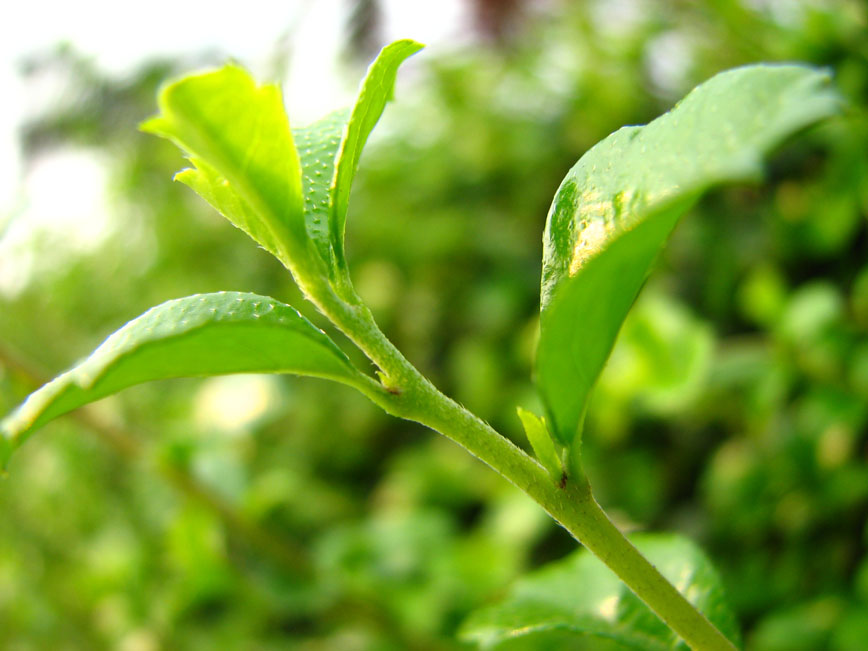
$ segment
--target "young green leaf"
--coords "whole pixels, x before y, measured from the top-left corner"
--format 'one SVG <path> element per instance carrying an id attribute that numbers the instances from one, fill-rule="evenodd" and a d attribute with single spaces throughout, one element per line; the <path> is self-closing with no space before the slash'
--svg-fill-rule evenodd
<path id="1" fill-rule="evenodd" d="M 142 129 L 171 140 L 187 153 L 194 167 L 178 174 L 176 178 L 193 188 L 227 218 L 285 264 L 314 274 L 318 271 L 309 247 L 303 209 L 300 163 L 283 105 L 280 89 L 272 84 L 258 86 L 245 69 L 229 65 L 215 71 L 186 77 L 166 86 L 159 95 L 160 115 L 144 123 Z"/>
<path id="2" fill-rule="evenodd" d="M 687 646 L 598 559 L 586 550 L 581 550 L 564 559 L 520 579 L 502 602 L 473 613 L 462 627 L 461 636 L 485 649 L 511 650 L 526 649 L 635 649 L 643 651 L 686 650 Z M 722 585 L 716 572 L 701 550 L 689 540 L 677 535 L 634 535 L 632 542 L 688 600 L 709 618 L 729 640 L 738 645 L 739 633 L 735 618 L 725 601 Z"/>
<path id="3" fill-rule="evenodd" d="M 392 95 L 398 66 L 423 46 L 413 41 L 402 39 L 385 47 L 370 67 L 352 112 L 341 109 L 306 127 L 290 129 L 277 85 L 258 86 L 244 69 L 230 65 L 213 72 L 185 77 L 167 86 L 159 95 L 160 115 L 144 123 L 141 129 L 172 140 L 187 153 L 194 167 L 178 173 L 175 178 L 191 187 L 227 218 L 284 263 L 302 281 L 326 276 L 337 289 L 349 281 L 344 252 L 344 227 L 350 190 L 364 144 Z"/>
<path id="4" fill-rule="evenodd" d="M 331 238 L 329 232 L 333 185 L 339 147 L 350 115 L 349 109 L 342 109 L 331 113 L 310 125 L 292 130 L 300 158 L 304 198 L 304 211 L 308 232 L 315 245 L 320 256 L 326 264 L 330 274 L 334 280 L 336 270 Z"/>
<path id="5" fill-rule="evenodd" d="M 363 149 L 372 130 L 382 114 L 386 104 L 392 97 L 398 68 L 405 59 L 422 49 L 423 45 L 407 39 L 394 42 L 384 48 L 370 67 L 362 84 L 341 145 L 333 185 L 329 228 L 333 249 L 339 269 L 346 271 L 344 248 L 344 232 L 350 191 Z"/>
<path id="6" fill-rule="evenodd" d="M 349 193 L 362 151 L 368 137 L 392 95 L 398 68 L 406 58 L 421 49 L 421 45 L 409 40 L 401 40 L 386 46 L 371 65 L 363 82 L 354 108 L 335 111 L 308 126 L 297 128 L 292 131 L 300 156 L 304 195 L 304 209 L 308 231 L 321 257 L 326 263 L 333 283 L 339 286 L 345 281 L 347 273 L 343 239 Z"/>
<path id="7" fill-rule="evenodd" d="M 553 477 L 560 479 L 563 472 L 563 468 L 555 447 L 544 421 L 530 411 L 518 407 L 517 412 L 532 448 L 537 458 Z"/>
<path id="8" fill-rule="evenodd" d="M 589 393 L 610 352 L 619 329 L 654 260 L 680 215 L 710 186 L 729 181 L 752 180 L 762 175 L 761 157 L 789 135 L 837 111 L 840 103 L 825 72 L 797 65 L 756 65 L 724 72 L 696 88 L 671 111 L 643 127 L 624 127 L 594 147 L 570 170 L 554 198 L 545 229 L 541 306 L 541 333 L 536 365 L 536 380 L 548 412 L 551 430 L 562 443 L 570 445 L 578 433 Z"/>
<path id="9" fill-rule="evenodd" d="M 5 465 L 11 452 L 34 430 L 62 414 L 136 384 L 159 379 L 239 373 L 290 373 L 326 378 L 357 387 L 365 379 L 333 341 L 291 307 L 267 297 L 247 293 L 220 292 L 192 296 L 167 302 L 151 309 L 110 336 L 90 357 L 32 394 L 23 405 L 0 423 L 0 464 Z"/>

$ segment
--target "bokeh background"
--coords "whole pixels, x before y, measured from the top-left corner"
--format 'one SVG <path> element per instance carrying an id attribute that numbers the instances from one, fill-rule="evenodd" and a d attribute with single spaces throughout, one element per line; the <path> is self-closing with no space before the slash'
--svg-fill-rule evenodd
<path id="1" fill-rule="evenodd" d="M 551 197 L 568 168 L 594 143 L 624 124 L 646 123 L 715 72 L 755 61 L 804 61 L 831 68 L 850 105 L 845 115 L 797 137 L 770 160 L 766 185 L 732 187 L 711 193 L 679 226 L 626 324 L 589 411 L 585 448 L 589 473 L 603 506 L 627 530 L 680 531 L 702 544 L 719 569 L 751 650 L 868 649 L 868 231 L 868 10 L 862 2 L 793 0 L 526 2 L 516 0 L 415 3 L 348 1 L 291 4 L 277 15 L 242 5 L 222 23 L 204 8 L 152 23 L 109 13 L 97 32 L 113 34 L 110 47 L 90 33 L 56 31 L 61 17 L 45 11 L 2 62 L 19 104 L 6 100 L 4 200 L 0 214 L 0 413 L 97 346 L 106 335 L 153 304 L 197 292 L 240 290 L 267 294 L 297 306 L 325 327 L 277 263 L 170 176 L 184 164 L 173 146 L 136 131 L 136 124 L 155 110 L 155 90 L 166 77 L 237 57 L 262 76 L 285 79 L 290 118 L 296 124 L 349 101 L 368 61 L 392 37 L 413 37 L 433 44 L 402 68 L 397 92 L 364 156 L 351 201 L 347 241 L 354 279 L 388 335 L 438 386 L 525 446 L 514 406 L 540 409 L 530 381 L 536 334 L 542 229 Z M 4 649 L 304 649 L 456 649 L 455 632 L 469 611 L 496 599 L 525 571 L 568 554 L 576 544 L 524 496 L 448 440 L 412 424 L 390 419 L 348 388 L 291 377 L 240 376 L 142 385 L 50 425 L 20 450 L 0 488 L 0 646 Z M 122 49 L 139 39 L 142 53 Z"/>

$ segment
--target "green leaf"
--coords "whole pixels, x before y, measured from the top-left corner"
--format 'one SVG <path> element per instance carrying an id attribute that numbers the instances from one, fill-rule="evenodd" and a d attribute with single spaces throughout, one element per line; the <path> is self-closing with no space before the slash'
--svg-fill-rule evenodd
<path id="1" fill-rule="evenodd" d="M 349 282 L 344 253 L 344 229 L 350 190 L 364 144 L 392 95 L 398 66 L 423 45 L 404 39 L 384 48 L 369 69 L 353 110 L 339 110 L 308 126 L 290 130 L 278 86 L 269 84 L 258 86 L 246 70 L 230 65 L 216 71 L 185 77 L 165 87 L 159 96 L 160 115 L 144 123 L 141 129 L 172 140 L 187 153 L 194 167 L 179 172 L 175 178 L 191 187 L 236 226 L 240 228 L 304 279 L 328 275 L 333 287 Z"/>
<path id="2" fill-rule="evenodd" d="M 371 64 L 363 81 L 340 148 L 334 181 L 329 228 L 333 249 L 338 267 L 342 270 L 346 269 L 344 250 L 344 232 L 350 191 L 363 149 L 372 130 L 382 114 L 386 104 L 392 97 L 398 68 L 405 59 L 422 49 L 423 45 L 411 40 L 399 40 L 383 48 L 375 61 Z"/>
<path id="3" fill-rule="evenodd" d="M 590 391 L 610 352 L 619 329 L 657 255 L 679 217 L 708 187 L 725 182 L 759 179 L 762 171 L 761 157 L 789 135 L 836 112 L 840 103 L 825 72 L 797 65 L 756 65 L 724 72 L 696 88 L 671 111 L 643 127 L 624 127 L 595 146 L 570 170 L 554 198 L 545 229 L 541 305 L 541 333 L 536 366 L 536 377 L 554 435 L 564 444 L 571 444 L 578 434 Z"/>
<path id="4" fill-rule="evenodd" d="M 303 210 L 301 169 L 279 88 L 274 84 L 257 85 L 246 70 L 229 64 L 216 71 L 185 77 L 166 86 L 159 95 L 160 115 L 144 123 L 142 129 L 171 140 L 188 154 L 195 168 L 182 171 L 176 178 L 193 188 L 229 220 L 288 266 L 291 258 L 297 267 L 308 268 L 312 266 Z"/>
<path id="5" fill-rule="evenodd" d="M 563 560 L 552 564 L 519 580 L 502 602 L 473 613 L 461 628 L 460 636 L 486 649 L 635 649 L 645 651 L 687 649 L 686 645 L 598 559 L 585 550 L 579 550 Z M 726 603 L 721 582 L 714 568 L 699 548 L 689 540 L 680 536 L 644 534 L 632 537 L 632 542 L 690 602 L 698 608 L 732 642 L 739 644 L 739 633 L 735 618 Z"/>
<path id="6" fill-rule="evenodd" d="M 532 448 L 537 458 L 553 477 L 560 478 L 563 469 L 553 441 L 547 429 L 544 421 L 531 412 L 518 406 L 517 412 Z"/>
<path id="7" fill-rule="evenodd" d="M 370 133 L 382 114 L 387 101 L 391 99 L 398 68 L 405 59 L 423 47 L 411 40 L 401 40 L 386 46 L 371 65 L 363 82 L 354 108 L 335 111 L 316 122 L 292 131 L 299 152 L 304 193 L 304 212 L 309 234 L 320 256 L 326 264 L 333 284 L 339 285 L 347 279 L 344 245 L 344 231 L 350 190 L 363 148 Z"/>
<path id="8" fill-rule="evenodd" d="M 300 156 L 304 197 L 304 211 L 308 232 L 322 258 L 334 278 L 335 262 L 329 230 L 333 186 L 337 160 L 337 155 L 350 114 L 349 109 L 342 109 L 331 113 L 311 125 L 291 130 Z"/>
<path id="9" fill-rule="evenodd" d="M 80 406 L 143 382 L 170 378 L 241 373 L 291 373 L 332 379 L 356 387 L 365 377 L 354 368 L 344 353 L 323 333 L 291 307 L 267 297 L 247 293 L 220 292 L 192 296 L 167 302 L 151 309 L 110 336 L 90 357 L 32 394 L 23 405 L 0 423 L 0 463 L 5 465 L 11 452 L 33 431 L 53 419 Z"/>

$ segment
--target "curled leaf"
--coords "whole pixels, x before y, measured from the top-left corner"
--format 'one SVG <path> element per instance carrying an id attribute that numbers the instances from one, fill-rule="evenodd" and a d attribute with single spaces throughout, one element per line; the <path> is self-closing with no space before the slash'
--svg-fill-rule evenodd
<path id="1" fill-rule="evenodd" d="M 755 180 L 761 176 L 763 156 L 791 134 L 836 112 L 841 104 L 826 72 L 799 65 L 757 65 L 726 71 L 697 87 L 669 112 L 645 126 L 621 128 L 587 152 L 569 172 L 555 196 L 545 228 L 541 296 L 541 332 L 536 365 L 536 380 L 548 413 L 550 427 L 561 444 L 570 445 L 578 435 L 589 394 L 611 350 L 620 327 L 656 257 L 680 216 L 710 187 L 725 182 Z"/>

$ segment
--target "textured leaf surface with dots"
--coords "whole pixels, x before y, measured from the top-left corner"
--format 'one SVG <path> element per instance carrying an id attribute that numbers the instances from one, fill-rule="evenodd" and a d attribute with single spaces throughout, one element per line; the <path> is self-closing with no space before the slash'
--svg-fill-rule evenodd
<path id="1" fill-rule="evenodd" d="M 0 423 L 0 461 L 4 464 L 13 450 L 34 430 L 62 414 L 136 384 L 160 379 L 240 373 L 290 373 L 331 379 L 350 385 L 357 385 L 364 378 L 330 338 L 291 307 L 268 297 L 235 291 L 190 296 L 166 302 L 149 310 L 114 333 L 87 359 L 32 394 L 21 407 Z"/>
<path id="2" fill-rule="evenodd" d="M 338 152 L 350 114 L 349 109 L 342 109 L 331 113 L 310 125 L 292 130 L 301 164 L 305 219 L 308 231 L 320 255 L 331 270 L 334 263 L 329 233 L 329 215 L 332 203 L 331 196 Z"/>

